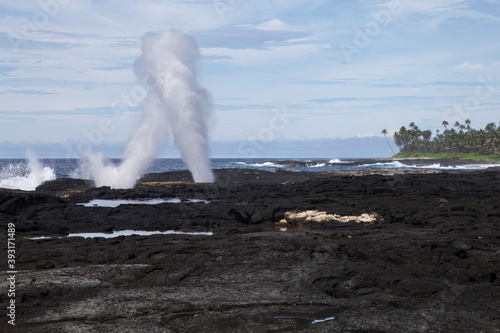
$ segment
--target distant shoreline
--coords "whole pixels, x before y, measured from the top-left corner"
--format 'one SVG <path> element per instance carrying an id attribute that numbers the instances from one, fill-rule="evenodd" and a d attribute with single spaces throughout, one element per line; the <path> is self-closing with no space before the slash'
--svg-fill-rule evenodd
<path id="1" fill-rule="evenodd" d="M 392 160 L 442 160 L 455 161 L 466 162 L 483 163 L 487 163 L 500 162 L 500 156 L 484 155 L 477 154 L 473 153 L 455 154 L 447 153 L 405 153 L 401 152 L 389 158 Z"/>

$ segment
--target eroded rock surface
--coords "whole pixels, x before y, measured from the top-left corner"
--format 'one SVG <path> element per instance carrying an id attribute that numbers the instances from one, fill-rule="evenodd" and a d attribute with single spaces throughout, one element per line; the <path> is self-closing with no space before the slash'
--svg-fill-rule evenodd
<path id="1" fill-rule="evenodd" d="M 479 332 L 500 332 L 500 215 L 499 202 L 500 174 L 497 170 L 466 172 L 367 171 L 320 173 L 291 172 L 284 170 L 273 172 L 234 169 L 215 171 L 215 184 L 193 184 L 187 172 L 146 175 L 135 189 L 115 190 L 94 187 L 85 181 L 59 180 L 45 184 L 35 192 L 0 190 L 0 219 L 4 225 L 10 222 L 16 224 L 16 327 L 8 326 L 4 308 L 0 328 L 2 332 Z M 63 236 L 76 232 L 102 232 L 127 229 L 213 231 L 213 236 L 173 235 L 133 236 L 95 239 Z M 152 198 L 178 198 L 181 202 L 152 205 L 122 205 L 115 207 L 85 207 L 79 204 L 95 199 L 148 199 Z M 353 220 L 325 219 L 300 223 L 286 220 L 287 212 L 323 211 L 324 215 L 360 217 L 364 214 L 377 214 L 369 224 Z M 6 251 L 4 245 L 1 264 L 0 289 L 7 290 Z M 7 294 L 0 293 L 0 304 L 7 304 Z M 25 238 L 42 235 L 54 238 L 33 240 Z M 1 244 L 6 244 L 5 231 L 0 237 Z"/>

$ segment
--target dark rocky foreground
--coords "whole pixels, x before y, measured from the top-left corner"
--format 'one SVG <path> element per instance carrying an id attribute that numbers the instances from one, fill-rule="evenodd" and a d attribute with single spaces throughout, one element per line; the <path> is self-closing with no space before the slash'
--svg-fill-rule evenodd
<path id="1" fill-rule="evenodd" d="M 187 172 L 146 175 L 135 189 L 125 190 L 94 188 L 85 181 L 66 179 L 46 183 L 33 192 L 0 190 L 1 245 L 1 332 L 483 332 L 500 332 L 500 170 L 490 169 L 485 171 L 461 172 L 372 171 L 324 173 L 269 172 L 250 170 L 218 170 L 216 184 L 192 184 Z M 8 222 L 16 225 L 16 327 L 7 324 L 7 230 Z M 213 231 L 214 236 L 186 235 L 164 235 L 97 238 L 61 237 L 74 232 L 98 232 L 127 229 Z M 114 208 L 77 206 L 92 199 L 119 199 L 180 198 L 183 202 L 152 205 L 122 205 Z M 307 211 L 325 212 L 326 216 L 353 216 L 349 222 L 326 218 L 318 222 L 286 214 Z M 365 213 L 374 213 L 372 222 L 358 222 L 355 217 Z M 54 239 L 30 240 L 24 237 L 50 234 Z M 210 202 L 189 202 L 188 199 L 202 199 Z"/>

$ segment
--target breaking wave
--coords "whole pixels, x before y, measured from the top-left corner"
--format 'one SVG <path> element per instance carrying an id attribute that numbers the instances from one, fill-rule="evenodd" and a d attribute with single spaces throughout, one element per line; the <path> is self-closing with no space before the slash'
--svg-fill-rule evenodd
<path id="1" fill-rule="evenodd" d="M 255 163 L 249 162 L 236 162 L 236 164 L 244 166 L 255 167 L 266 167 L 279 168 L 284 167 L 284 165 L 275 163 L 273 162 L 253 162 Z"/>
<path id="2" fill-rule="evenodd" d="M 319 171 L 342 170 L 354 170 L 377 169 L 419 169 L 442 170 L 481 170 L 493 167 L 500 167 L 499 163 L 482 163 L 460 164 L 454 164 L 444 165 L 439 163 L 417 164 L 406 164 L 396 160 L 391 161 L 369 160 L 347 160 L 331 159 L 329 160 L 319 160 L 315 161 L 307 160 L 268 161 L 250 162 L 235 162 L 241 167 L 261 168 L 267 170 L 272 170 L 278 168 L 283 168 L 301 171 Z"/>
<path id="3" fill-rule="evenodd" d="M 31 154 L 28 154 L 28 161 L 15 163 L 11 163 L 4 167 L 0 171 L 0 188 L 17 189 L 27 191 L 32 191 L 36 189 L 36 187 L 47 181 L 56 179 L 56 175 L 54 169 L 48 166 L 44 167 L 36 157 Z"/>

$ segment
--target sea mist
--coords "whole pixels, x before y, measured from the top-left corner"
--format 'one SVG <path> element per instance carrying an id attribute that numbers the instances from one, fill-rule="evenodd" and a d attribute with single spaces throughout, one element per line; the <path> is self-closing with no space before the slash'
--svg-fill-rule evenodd
<path id="1" fill-rule="evenodd" d="M 205 122 L 207 114 L 211 106 L 211 95 L 198 85 L 196 74 L 196 63 L 199 56 L 199 50 L 196 42 L 192 37 L 175 30 L 158 32 L 147 32 L 142 38 L 142 55 L 135 61 L 135 74 L 146 87 L 148 93 L 140 105 L 142 113 L 139 125 L 130 138 L 125 150 L 122 163 L 116 167 L 102 155 L 88 152 L 83 155 L 83 159 L 90 169 L 97 186 L 110 186 L 114 188 L 132 188 L 138 178 L 143 175 L 161 148 L 167 144 L 173 136 L 175 144 L 179 147 L 183 161 L 187 164 L 195 182 L 213 182 L 213 176 L 208 155 L 207 128 Z"/>
<path id="2" fill-rule="evenodd" d="M 4 168 L 0 169 L 0 188 L 17 189 L 28 191 L 33 191 L 40 185 L 47 181 L 54 180 L 56 179 L 56 175 L 54 169 L 48 166 L 44 167 L 32 152 L 28 151 L 27 154 L 27 163 L 10 163 Z"/>

